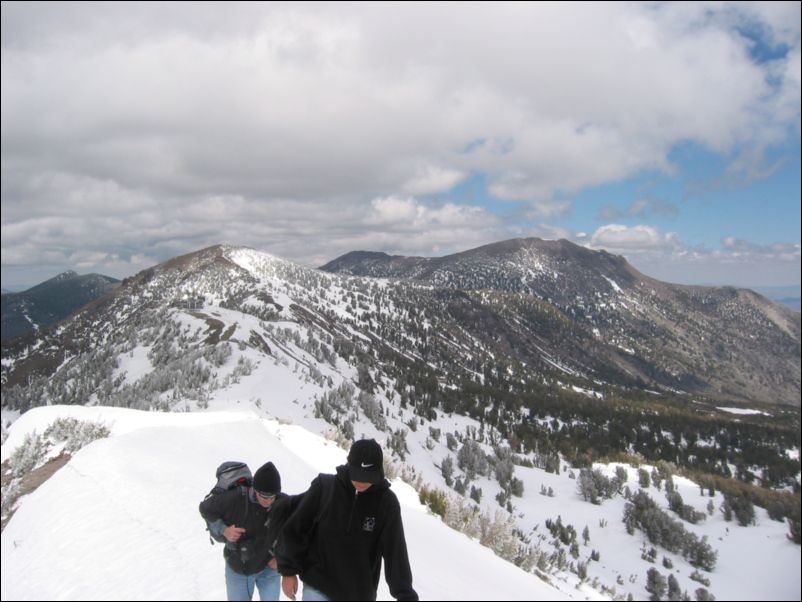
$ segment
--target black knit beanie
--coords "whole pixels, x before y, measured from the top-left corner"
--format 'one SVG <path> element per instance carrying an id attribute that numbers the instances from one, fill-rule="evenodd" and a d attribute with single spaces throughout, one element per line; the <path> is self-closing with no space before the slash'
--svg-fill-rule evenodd
<path id="1" fill-rule="evenodd" d="M 281 490 L 281 479 L 278 471 L 272 462 L 267 462 L 256 471 L 253 480 L 253 487 L 258 492 L 269 494 L 278 494 Z"/>

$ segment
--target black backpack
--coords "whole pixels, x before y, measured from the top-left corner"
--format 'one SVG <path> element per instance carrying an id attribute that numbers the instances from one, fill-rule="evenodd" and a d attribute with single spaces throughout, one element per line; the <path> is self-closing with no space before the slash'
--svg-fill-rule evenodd
<path id="1" fill-rule="evenodd" d="M 239 488 L 246 505 L 246 513 L 248 501 L 247 496 L 249 488 L 252 484 L 253 479 L 251 471 L 245 462 L 228 461 L 221 464 L 217 469 L 215 474 L 217 481 L 215 485 L 205 497 L 203 501 L 227 491 L 235 488 Z M 209 528 L 207 520 L 207 530 L 210 534 L 210 542 L 213 546 L 213 539 L 221 543 L 227 543 L 224 537 L 213 534 Z"/>

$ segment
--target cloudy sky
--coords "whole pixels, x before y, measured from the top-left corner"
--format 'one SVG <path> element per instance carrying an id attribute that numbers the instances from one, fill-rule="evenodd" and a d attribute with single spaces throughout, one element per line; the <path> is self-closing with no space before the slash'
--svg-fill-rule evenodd
<path id="1" fill-rule="evenodd" d="M 434 257 L 513 237 L 561 238 L 626 256 L 641 272 L 672 282 L 750 286 L 787 285 L 800 283 L 800 3 L 578 3 L 354 4 L 118 3 L 109 4 L 2 2 L 2 284 L 34 284 L 68 269 L 124 277 L 171 257 L 222 242 L 246 245 L 315 267 L 352 249 Z"/>

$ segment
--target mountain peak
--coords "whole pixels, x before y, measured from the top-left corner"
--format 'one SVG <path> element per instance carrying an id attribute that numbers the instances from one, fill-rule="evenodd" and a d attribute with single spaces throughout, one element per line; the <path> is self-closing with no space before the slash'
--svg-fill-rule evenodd
<path id="1" fill-rule="evenodd" d="M 61 273 L 45 282 L 61 282 L 73 279 L 78 277 L 78 275 L 75 271 L 71 270 L 66 271 Z"/>
<path id="2" fill-rule="evenodd" d="M 113 278 L 96 274 L 80 275 L 70 269 L 23 292 L 4 295 L 2 311 L 2 340 L 6 341 L 50 325 L 64 318 L 85 305 L 101 297 L 116 287 L 119 281 Z"/>
<path id="3" fill-rule="evenodd" d="M 363 276 L 419 280 L 431 284 L 473 290 L 490 288 L 519 292 L 526 291 L 538 294 L 538 286 L 545 285 L 545 281 L 560 277 L 564 280 L 575 279 L 582 287 L 589 283 L 577 280 L 576 276 L 584 274 L 604 289 L 626 288 L 645 278 L 622 257 L 586 248 L 564 239 L 548 240 L 533 237 L 512 239 L 489 244 L 454 254 L 434 258 L 394 256 L 379 252 L 356 251 L 348 253 L 321 267 L 323 271 Z M 537 286 L 530 286 L 536 280 L 543 281 Z"/>

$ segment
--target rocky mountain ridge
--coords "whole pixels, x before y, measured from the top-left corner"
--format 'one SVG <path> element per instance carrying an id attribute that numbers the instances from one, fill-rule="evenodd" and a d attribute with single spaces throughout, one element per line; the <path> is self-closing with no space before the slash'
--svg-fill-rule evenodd
<path id="1" fill-rule="evenodd" d="M 2 340 L 6 341 L 38 330 L 65 318 L 80 308 L 111 291 L 119 284 L 119 280 L 98 274 L 79 275 L 75 272 L 70 270 L 56 276 L 27 290 L 16 293 L 3 293 L 2 298 Z"/>
<path id="2" fill-rule="evenodd" d="M 625 370 L 636 377 L 687 392 L 799 405 L 800 345 L 800 318 L 796 313 L 749 290 L 730 287 L 708 287 L 668 284 L 641 274 L 621 257 L 589 250 L 564 240 L 515 239 L 444 257 L 432 258 L 391 256 L 378 253 L 353 252 L 338 258 L 320 268 L 326 271 L 381 278 L 402 279 L 446 290 L 507 292 L 540 299 L 557 308 L 566 317 L 617 354 L 627 354 L 631 360 Z"/>

